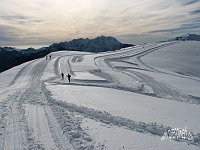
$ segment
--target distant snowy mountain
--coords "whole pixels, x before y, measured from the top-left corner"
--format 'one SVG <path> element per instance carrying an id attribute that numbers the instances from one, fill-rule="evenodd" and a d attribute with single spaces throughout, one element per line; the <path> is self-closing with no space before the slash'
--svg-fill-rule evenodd
<path id="1" fill-rule="evenodd" d="M 174 38 L 169 40 L 170 41 L 179 41 L 177 40 L 182 41 L 200 41 L 200 35 L 194 34 L 186 34 L 186 35 Z"/>

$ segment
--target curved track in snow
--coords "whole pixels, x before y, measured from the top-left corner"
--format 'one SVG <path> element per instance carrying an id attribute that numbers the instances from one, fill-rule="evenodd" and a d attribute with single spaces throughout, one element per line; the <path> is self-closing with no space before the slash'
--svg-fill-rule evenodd
<path id="1" fill-rule="evenodd" d="M 38 59 L 28 63 L 20 69 L 10 81 L 9 85 L 0 90 L 2 97 L 0 101 L 0 110 L 1 116 L 0 127 L 0 149 L 68 149 L 101 149 L 94 139 L 85 129 L 81 127 L 82 120 L 89 118 L 95 120 L 100 123 L 114 126 L 118 128 L 124 128 L 133 132 L 137 132 L 145 134 L 155 135 L 160 137 L 169 128 L 170 124 L 164 125 L 157 123 L 150 123 L 122 116 L 118 116 L 109 112 L 85 106 L 80 106 L 55 99 L 49 90 L 47 85 L 61 85 L 73 87 L 74 86 L 88 86 L 119 89 L 120 90 L 156 97 L 163 98 L 166 100 L 173 100 L 187 103 L 200 104 L 199 99 L 192 98 L 166 83 L 158 81 L 142 71 L 163 73 L 143 63 L 140 58 L 145 55 L 159 49 L 177 43 L 167 43 L 163 44 L 159 44 L 149 44 L 144 47 L 140 46 L 134 48 L 132 47 L 117 51 L 95 54 L 82 53 L 74 52 L 70 53 L 64 52 L 60 54 L 52 53 L 53 60 Z M 72 83 L 68 83 L 66 79 L 61 80 L 60 76 L 61 72 L 73 74 Z M 200 145 L 199 135 L 195 134 L 196 141 L 189 142 L 194 145 Z M 42 77 L 47 75 L 51 77 L 43 81 Z M 86 94 L 82 92 L 81 94 Z"/>
<path id="2" fill-rule="evenodd" d="M 139 82 L 142 82 L 152 88 L 153 92 L 154 92 L 155 96 L 168 99 L 175 100 L 183 102 L 190 103 L 200 104 L 200 100 L 193 98 L 186 94 L 181 92 L 168 84 L 157 81 L 148 75 L 148 73 L 145 74 L 140 72 L 140 70 L 144 70 L 152 72 L 157 72 L 159 73 L 170 74 L 165 72 L 159 71 L 149 66 L 142 62 L 140 58 L 150 53 L 160 49 L 161 48 L 176 44 L 176 43 L 172 42 L 174 43 L 169 43 L 152 47 L 153 46 L 143 48 L 139 48 L 139 52 L 138 50 L 134 51 L 132 50 L 123 52 L 118 54 L 114 54 L 102 56 L 95 58 L 95 61 L 98 67 L 101 71 L 111 75 L 114 82 L 115 82 L 115 86 L 120 87 L 124 87 L 124 89 L 128 88 L 133 90 L 135 85 L 136 80 L 138 79 Z M 123 67 L 113 64 L 116 62 L 120 62 L 131 58 L 132 62 L 127 62 L 134 65 L 135 63 L 138 67 Z M 183 77 L 179 75 L 171 74 L 169 75 L 178 76 L 182 78 L 191 78 L 189 77 Z M 137 91 L 137 87 L 134 92 L 145 92 L 141 90 Z M 193 79 L 196 80 L 198 79 Z"/>
<path id="3" fill-rule="evenodd" d="M 146 70 L 152 72 L 157 72 L 157 70 L 150 68 L 144 68 L 145 66 L 141 64 L 136 61 L 141 55 L 147 54 L 161 48 L 169 46 L 177 43 L 169 43 L 161 45 L 151 45 L 144 47 L 138 47 L 135 49 L 131 48 L 119 51 L 113 52 L 103 53 L 95 55 L 89 55 L 84 57 L 82 64 L 77 64 L 72 61 L 73 57 L 70 58 L 69 56 L 63 57 L 65 60 L 60 60 L 60 64 L 53 67 L 60 68 L 64 72 L 68 72 L 73 71 L 75 75 L 80 71 L 75 72 L 77 66 L 81 65 L 85 66 L 89 65 L 83 61 L 86 60 L 92 63 L 96 66 L 91 68 L 90 74 L 91 73 L 102 78 L 108 82 L 101 82 L 98 80 L 75 80 L 70 84 L 72 89 L 74 85 L 75 86 L 91 86 L 112 88 L 139 93 L 147 95 L 151 95 L 168 100 L 172 100 L 177 101 L 188 103 L 199 104 L 198 99 L 193 99 L 178 90 L 170 85 L 156 80 L 146 74 L 140 72 L 137 70 Z M 51 101 L 56 105 L 62 106 L 72 112 L 76 112 L 80 114 L 99 121 L 105 123 L 111 123 L 116 125 L 121 124 L 127 128 L 135 131 L 142 132 L 149 132 L 157 135 L 161 135 L 165 131 L 167 127 L 162 127 L 164 126 L 158 124 L 154 124 L 153 127 L 156 131 L 152 131 L 151 124 L 145 123 L 138 123 L 133 120 L 125 121 L 125 118 L 121 118 L 117 116 L 112 116 L 111 114 L 97 111 L 89 109 L 86 107 L 80 107 L 69 103 L 61 102 L 57 102 L 55 99 Z M 123 61 L 126 63 L 125 59 L 129 59 L 132 61 L 128 64 L 137 65 L 137 69 L 133 69 L 129 67 L 118 67 L 118 64 L 114 63 Z M 69 85 L 67 82 L 59 81 L 57 80 L 50 83 L 64 85 Z M 144 87 L 140 88 L 138 85 L 138 81 L 144 83 Z M 68 70 L 64 70 L 66 69 L 61 66 L 68 66 Z M 110 122 L 110 120 L 115 120 L 115 122 Z M 131 127 L 128 125 L 132 124 Z M 75 66 L 75 68 L 72 67 Z M 48 98 L 51 99 L 51 97 Z"/>
<path id="4" fill-rule="evenodd" d="M 59 127 L 60 126 L 56 125 L 57 121 L 54 121 L 53 127 L 51 123 L 51 129 L 49 123 L 49 119 L 55 120 L 53 116 L 51 110 L 47 104 L 47 99 L 43 93 L 41 87 L 42 81 L 40 80 L 47 65 L 48 61 L 42 60 L 40 59 L 30 63 L 21 69 L 17 74 L 12 81 L 10 85 L 10 91 L 14 87 L 24 81 L 23 79 L 27 77 L 25 86 L 17 90 L 20 92 L 14 92 L 9 96 L 5 99 L 8 110 L 7 109 L 4 117 L 5 123 L 4 122 L 5 129 L 4 136 L 2 140 L 3 142 L 0 149 L 15 149 L 13 150 L 20 149 L 73 149 L 67 138 L 61 138 L 63 137 L 58 135 Z M 57 133 L 53 135 L 53 132 Z"/>

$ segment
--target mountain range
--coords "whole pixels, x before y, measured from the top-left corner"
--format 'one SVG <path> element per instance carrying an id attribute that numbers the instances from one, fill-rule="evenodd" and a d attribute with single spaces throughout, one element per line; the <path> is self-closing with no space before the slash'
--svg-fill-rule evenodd
<path id="1" fill-rule="evenodd" d="M 79 51 L 96 52 L 100 52 L 116 50 L 126 47 L 130 46 L 134 46 L 131 44 L 125 44 L 120 42 L 116 39 L 110 36 L 109 37 L 103 36 L 98 37 L 93 39 L 87 39 L 89 38 L 83 39 L 84 38 L 77 39 L 71 40 L 73 41 L 65 42 L 55 43 L 49 46 L 48 48 L 50 51 L 67 50 Z"/>
<path id="2" fill-rule="evenodd" d="M 200 35 L 194 34 L 187 34 L 185 35 L 168 40 L 170 41 L 200 41 Z"/>
<path id="3" fill-rule="evenodd" d="M 31 48 L 23 49 L 18 49 L 11 47 L 0 47 L 0 72 L 4 71 L 10 68 L 25 62 L 35 59 L 43 57 L 51 52 L 53 52 L 63 50 L 83 51 L 86 52 L 101 52 L 117 50 L 123 48 L 131 46 L 135 46 L 131 44 L 125 44 L 120 42 L 116 39 L 114 37 L 108 36 L 109 37 L 103 36 L 102 36 L 92 39 L 87 39 L 89 38 L 83 39 L 84 38 L 77 39 L 67 42 L 68 41 L 57 43 L 55 43 L 47 47 L 43 47 L 38 49 Z"/>
<path id="4" fill-rule="evenodd" d="M 43 57 L 48 54 L 52 52 L 63 50 L 68 50 L 90 52 L 95 52 L 93 53 L 101 52 L 117 50 L 123 48 L 133 46 L 135 45 L 130 44 L 125 44 L 120 42 L 116 39 L 114 37 L 108 36 L 109 37 L 104 36 L 100 36 L 94 39 L 90 39 L 86 38 L 86 39 L 81 38 L 72 40 L 68 42 L 67 41 L 58 43 L 54 43 L 51 45 L 47 47 L 43 47 L 38 49 L 31 48 L 23 49 L 19 49 L 11 47 L 0 47 L 0 72 L 4 71 L 10 68 L 28 61 L 39 58 Z M 186 35 L 178 37 L 168 40 L 169 41 L 200 41 L 200 35 L 192 34 L 186 34 Z"/>

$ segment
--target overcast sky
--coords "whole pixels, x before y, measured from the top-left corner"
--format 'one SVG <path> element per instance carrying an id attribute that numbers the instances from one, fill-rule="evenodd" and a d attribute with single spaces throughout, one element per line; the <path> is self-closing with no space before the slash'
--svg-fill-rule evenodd
<path id="1" fill-rule="evenodd" d="M 102 35 L 113 36 L 123 42 L 132 43 L 153 42 L 166 39 L 188 33 L 195 33 L 200 34 L 200 0 L 0 0 L 0 45 L 3 46 L 8 45 L 12 46 L 19 45 L 47 45 L 53 42 L 64 41 L 68 41 L 75 38 L 91 38 Z"/>

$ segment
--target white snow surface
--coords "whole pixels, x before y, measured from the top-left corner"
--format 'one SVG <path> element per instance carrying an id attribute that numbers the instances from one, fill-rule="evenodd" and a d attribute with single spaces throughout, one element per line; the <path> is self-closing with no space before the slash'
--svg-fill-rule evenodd
<path id="1" fill-rule="evenodd" d="M 152 150 L 159 149 L 166 150 L 170 149 L 172 150 L 185 149 L 196 149 L 196 147 L 194 146 L 190 146 L 185 143 L 179 143 L 172 141 L 161 141 L 159 137 L 155 136 L 151 136 L 144 134 L 127 130 L 123 128 L 120 128 L 103 124 L 90 119 L 84 119 L 83 122 L 82 126 L 94 139 L 96 143 L 96 147 L 109 150 L 116 150 L 116 149 L 120 150 L 129 149 L 127 150 L 138 149 L 145 149 Z"/>
<path id="2" fill-rule="evenodd" d="M 98 53 L 91 53 L 71 51 L 63 51 L 51 53 L 52 59 L 48 61 L 44 58 L 37 59 L 12 68 L 0 74 L 0 149 L 18 150 L 19 149 L 52 149 L 81 150 L 106 149 L 110 150 L 125 149 L 133 149 L 137 150 L 144 149 L 153 150 L 166 149 L 199 149 L 200 145 L 200 121 L 199 117 L 200 111 L 200 81 L 199 70 L 200 42 L 176 42 L 169 42 L 140 45 L 110 52 Z M 193 140 L 169 140 L 161 141 L 162 134 L 171 128 L 186 128 L 193 134 Z M 68 73 L 72 75 L 70 84 L 66 77 Z M 61 78 L 61 73 L 65 74 L 64 79 Z"/>
<path id="3" fill-rule="evenodd" d="M 168 47 L 162 48 L 158 51 L 156 51 L 142 57 L 142 60 L 147 64 L 152 67 L 165 70 L 184 75 L 189 76 L 200 77 L 200 61 L 199 57 L 200 53 L 200 48 L 199 44 L 200 42 L 196 41 L 190 41 L 186 42 L 183 42 L 172 45 Z"/>
<path id="4" fill-rule="evenodd" d="M 58 100 L 77 105 L 78 106 L 83 106 L 91 108 L 96 110 L 109 112 L 110 114 L 137 121 L 147 122 L 149 123 L 154 122 L 165 125 L 169 125 L 173 127 L 183 128 L 186 126 L 192 130 L 196 132 L 200 131 L 200 119 L 197 119 L 199 115 L 199 111 L 200 107 L 198 105 L 192 104 L 189 105 L 185 103 L 176 102 L 172 101 L 167 101 L 163 99 L 159 98 L 151 97 L 144 95 L 108 88 L 96 87 L 80 86 L 76 86 L 53 85 L 46 87 L 51 90 L 54 98 Z"/>

